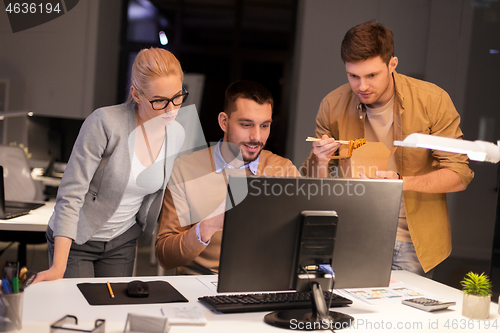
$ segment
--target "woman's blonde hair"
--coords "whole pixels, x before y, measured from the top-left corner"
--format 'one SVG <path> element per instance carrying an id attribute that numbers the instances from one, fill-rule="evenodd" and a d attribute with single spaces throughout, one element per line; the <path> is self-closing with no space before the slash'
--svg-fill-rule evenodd
<path id="1" fill-rule="evenodd" d="M 142 49 L 137 55 L 132 66 L 131 73 L 131 86 L 135 87 L 138 91 L 143 91 L 149 89 L 149 83 L 152 79 L 172 75 L 177 75 L 183 82 L 183 72 L 179 61 L 172 53 L 164 49 L 158 48 L 151 48 L 147 49 Z M 134 102 L 131 92 L 129 92 L 127 102 Z"/>

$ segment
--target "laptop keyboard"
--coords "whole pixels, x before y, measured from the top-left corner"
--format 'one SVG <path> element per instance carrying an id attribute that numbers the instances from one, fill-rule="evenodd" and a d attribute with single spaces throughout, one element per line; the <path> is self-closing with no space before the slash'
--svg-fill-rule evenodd
<path id="1" fill-rule="evenodd" d="M 5 210 L 5 219 L 9 219 L 25 215 L 29 213 L 31 211 L 24 208 L 6 207 Z"/>
<path id="2" fill-rule="evenodd" d="M 44 203 L 21 202 L 15 201 L 6 201 L 5 203 L 5 207 L 3 216 L 0 218 L 5 219 L 10 219 L 28 214 L 29 214 L 31 210 L 38 208 L 44 205 Z"/>

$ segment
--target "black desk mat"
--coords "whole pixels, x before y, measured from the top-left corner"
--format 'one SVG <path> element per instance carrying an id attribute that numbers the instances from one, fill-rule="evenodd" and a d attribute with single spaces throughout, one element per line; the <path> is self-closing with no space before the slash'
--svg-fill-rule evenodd
<path id="1" fill-rule="evenodd" d="M 164 281 L 148 281 L 149 289 L 149 296 L 142 298 L 129 297 L 127 294 L 127 283 L 110 283 L 115 297 L 111 297 L 106 283 L 82 283 L 76 284 L 90 305 L 113 305 L 136 304 L 149 304 L 160 303 L 183 302 L 187 302 L 189 301 L 170 284 Z"/>

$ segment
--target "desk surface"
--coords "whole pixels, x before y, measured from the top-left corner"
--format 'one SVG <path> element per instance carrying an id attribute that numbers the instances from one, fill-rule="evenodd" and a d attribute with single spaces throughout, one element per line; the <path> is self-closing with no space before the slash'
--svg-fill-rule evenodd
<path id="1" fill-rule="evenodd" d="M 46 203 L 45 205 L 35 210 L 32 210 L 29 214 L 14 218 L 13 219 L 3 220 L 0 219 L 0 230 L 21 231 L 26 231 L 45 232 L 47 228 L 48 222 L 54 210 L 55 201 L 51 201 Z"/>
<path id="2" fill-rule="evenodd" d="M 458 290 L 405 271 L 393 271 L 392 278 L 397 281 L 435 295 L 445 300 L 456 301 L 457 305 L 442 311 L 429 313 L 400 304 L 379 305 L 375 306 L 354 298 L 352 306 L 336 309 L 355 318 L 357 326 L 349 331 L 364 332 L 442 332 L 446 331 L 453 332 L 498 332 L 500 325 L 500 317 L 497 304 L 492 303 L 487 328 L 484 321 L 470 320 L 461 316 L 462 293 Z M 25 290 L 23 324 L 22 332 L 49 332 L 50 324 L 68 314 L 77 315 L 80 325 L 93 326 L 93 322 L 100 318 L 106 320 L 106 333 L 123 332 L 127 314 L 132 313 L 161 316 L 160 308 L 181 306 L 187 303 L 154 304 L 144 305 L 90 306 L 75 285 L 81 282 L 89 282 L 89 279 L 63 279 L 58 281 L 44 282 L 31 286 Z M 172 326 L 170 332 L 286 332 L 281 329 L 269 326 L 262 321 L 266 312 L 238 314 L 217 314 L 200 304 L 209 323 L 205 326 Z M 137 279 L 145 281 L 156 280 L 164 280 L 169 282 L 193 304 L 199 304 L 197 300 L 198 296 L 214 294 L 201 280 L 210 278 L 206 276 L 164 276 L 158 277 L 92 279 L 92 282 L 125 282 Z"/>

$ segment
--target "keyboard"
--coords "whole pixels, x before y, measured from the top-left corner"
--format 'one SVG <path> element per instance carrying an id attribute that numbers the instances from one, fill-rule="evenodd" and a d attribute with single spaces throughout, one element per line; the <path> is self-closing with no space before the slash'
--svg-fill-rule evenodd
<path id="1" fill-rule="evenodd" d="M 279 293 L 242 294 L 230 295 L 226 295 L 206 296 L 198 298 L 198 300 L 213 310 L 223 313 L 239 313 L 246 312 L 269 311 L 292 309 L 311 308 L 311 292 L 281 292 Z M 346 306 L 353 303 L 351 300 L 333 293 L 332 300 L 330 306 L 335 307 Z M 330 292 L 324 291 L 324 297 L 327 305 L 330 297 Z"/>

